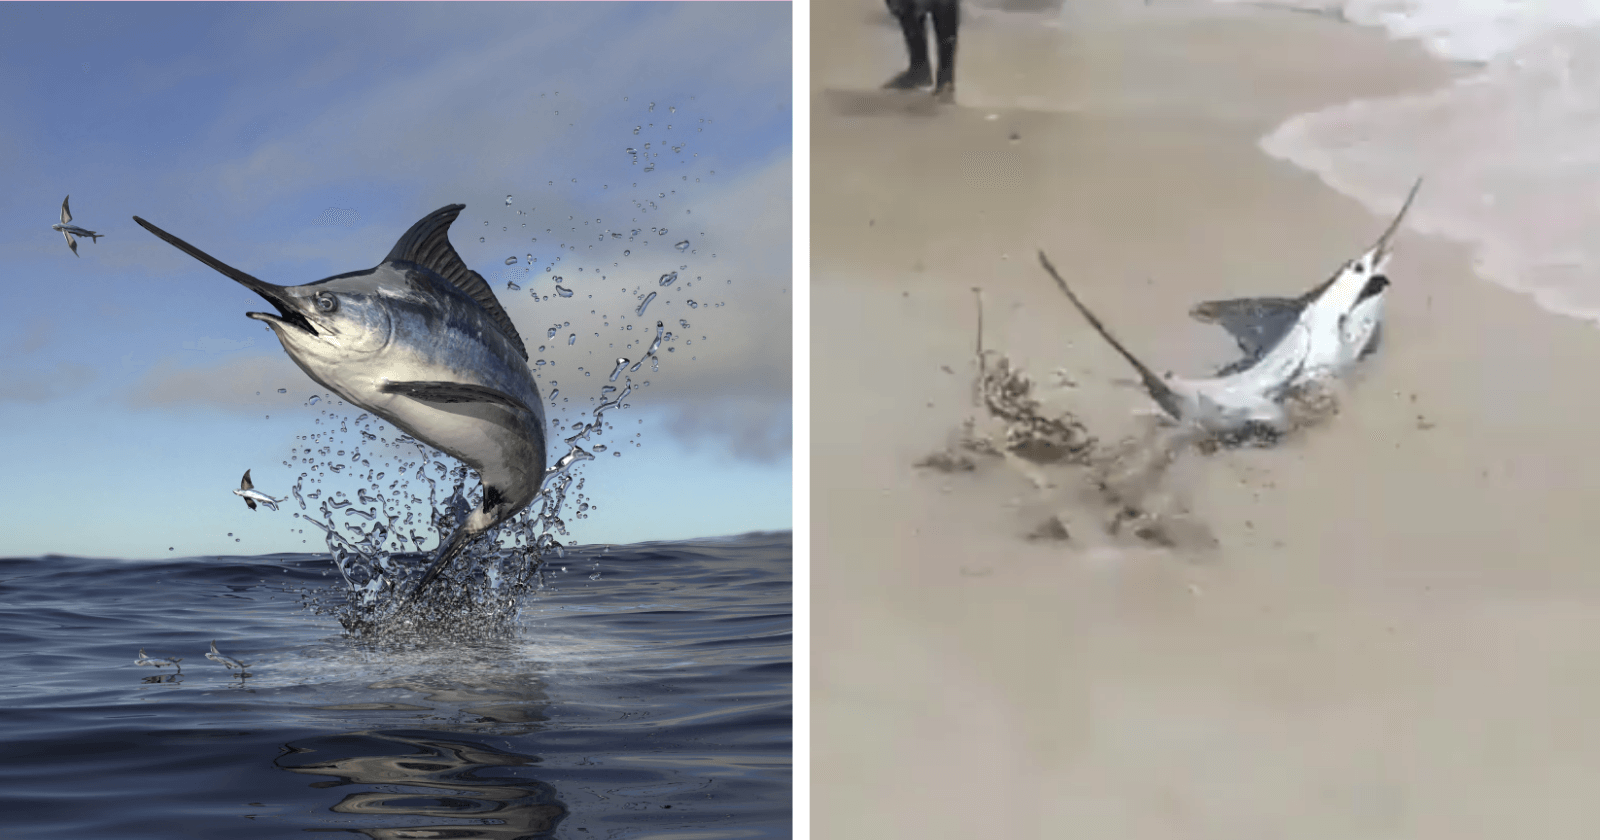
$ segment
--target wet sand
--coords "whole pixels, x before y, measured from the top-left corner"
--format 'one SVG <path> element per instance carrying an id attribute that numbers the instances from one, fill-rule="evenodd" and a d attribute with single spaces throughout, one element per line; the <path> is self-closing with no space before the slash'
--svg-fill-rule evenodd
<path id="1" fill-rule="evenodd" d="M 1086 4 L 1063 24 L 979 11 L 963 20 L 957 107 L 874 89 L 904 63 L 898 36 L 879 4 L 818 0 L 813 7 L 812 380 L 813 832 L 816 837 L 1439 838 L 1571 837 L 1600 828 L 1600 809 L 1588 795 L 1600 769 L 1600 562 L 1590 552 L 1600 461 L 1591 430 L 1600 405 L 1600 333 L 1474 277 L 1467 249 L 1406 231 L 1398 238 L 1383 349 L 1341 399 L 1341 415 L 1276 449 L 1184 458 L 1168 482 L 1216 541 L 1170 549 L 1105 534 L 1093 505 L 1074 496 L 1072 469 L 1054 468 L 1048 493 L 1001 464 L 949 475 L 912 466 L 949 442 L 972 408 L 974 285 L 985 289 L 986 343 L 1025 368 L 1051 406 L 1077 412 L 1102 440 L 1133 433 L 1145 397 L 1116 383 L 1131 372 L 1090 330 L 1037 265 L 1041 247 L 1115 332 L 1158 369 L 1198 376 L 1229 357 L 1231 341 L 1185 314 L 1200 299 L 1303 292 L 1367 246 L 1388 221 L 1258 150 L 1257 140 L 1288 116 L 1354 98 L 1434 88 L 1452 72 L 1410 46 L 1315 15 L 1180 2 Z M 1054 511 L 1073 533 L 1067 542 L 1030 542 L 1023 537 Z"/>

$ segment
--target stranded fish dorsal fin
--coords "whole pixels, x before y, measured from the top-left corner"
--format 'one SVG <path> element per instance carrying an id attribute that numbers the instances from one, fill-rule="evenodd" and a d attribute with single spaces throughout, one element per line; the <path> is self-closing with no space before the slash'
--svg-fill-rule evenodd
<path id="1" fill-rule="evenodd" d="M 1245 358 L 1223 369 L 1222 375 L 1248 367 L 1284 338 L 1297 322 L 1306 303 L 1304 299 L 1268 298 L 1243 298 L 1237 299 L 1205 302 L 1195 305 L 1189 313 L 1196 320 L 1220 325 L 1234 338 Z"/>
<path id="2" fill-rule="evenodd" d="M 532 411 L 529 407 L 510 395 L 496 389 L 472 384 L 443 381 L 389 381 L 380 386 L 379 390 L 384 393 L 401 395 L 427 402 L 446 404 L 478 402 L 484 402 L 501 405 L 515 410 Z"/>
<path id="3" fill-rule="evenodd" d="M 478 302 L 490 319 L 512 343 L 525 362 L 529 358 L 521 336 L 481 275 L 466 266 L 448 239 L 448 229 L 465 205 L 453 204 L 436 210 L 412 226 L 397 242 L 385 261 L 411 261 L 434 271 Z"/>

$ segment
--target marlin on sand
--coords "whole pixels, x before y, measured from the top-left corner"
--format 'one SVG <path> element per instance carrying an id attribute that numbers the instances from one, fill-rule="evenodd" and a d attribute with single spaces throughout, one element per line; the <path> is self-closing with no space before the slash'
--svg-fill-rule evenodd
<path id="1" fill-rule="evenodd" d="M 102 235 L 71 224 L 72 218 L 68 203 L 70 199 L 70 194 L 64 200 L 60 210 L 60 223 L 52 225 L 52 229 L 62 232 L 72 252 L 77 256 L 77 243 L 73 235 L 89 237 L 96 244 L 98 239 Z"/>
<path id="2" fill-rule="evenodd" d="M 372 412 L 413 437 L 464 462 L 478 473 L 483 487 L 483 501 L 443 543 L 435 560 L 409 597 L 414 600 L 475 539 L 528 505 L 538 494 L 546 469 L 545 413 L 521 337 L 483 278 L 464 264 L 449 242 L 447 229 L 466 205 L 454 204 L 429 214 L 410 228 L 378 266 L 297 286 L 277 286 L 239 271 L 140 218 L 133 219 L 154 234 L 265 298 L 279 313 L 247 312 L 273 329 L 292 360 L 314 380 L 355 405 Z"/>
<path id="3" fill-rule="evenodd" d="M 251 510 L 256 510 L 258 502 L 267 506 L 274 511 L 278 510 L 277 504 L 287 499 L 275 499 L 255 490 L 250 477 L 250 469 L 244 475 L 239 489 L 231 491 L 236 495 L 241 496 Z"/>
<path id="4" fill-rule="evenodd" d="M 1384 273 L 1390 257 L 1390 244 L 1421 184 L 1419 178 L 1393 222 L 1372 247 L 1333 276 L 1297 299 L 1251 298 L 1201 303 L 1190 312 L 1196 319 L 1220 324 L 1234 336 L 1245 356 L 1208 379 L 1164 379 L 1122 345 L 1076 295 L 1041 251 L 1041 264 L 1094 329 L 1135 368 L 1146 391 L 1169 418 L 1225 439 L 1272 436 L 1287 430 L 1288 418 L 1283 399 L 1307 386 L 1340 376 L 1377 347 L 1388 279 Z"/>

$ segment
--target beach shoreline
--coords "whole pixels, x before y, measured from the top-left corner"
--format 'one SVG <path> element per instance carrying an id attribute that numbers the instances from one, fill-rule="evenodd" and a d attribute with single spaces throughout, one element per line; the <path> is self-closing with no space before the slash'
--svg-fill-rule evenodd
<path id="1" fill-rule="evenodd" d="M 985 344 L 1023 367 L 1049 406 L 1076 414 L 1104 441 L 1129 433 L 1146 397 L 1116 383 L 1132 373 L 1084 324 L 1037 266 L 1041 247 L 1124 342 L 1158 368 L 1196 376 L 1229 357 L 1227 336 L 1185 315 L 1201 299 L 1301 293 L 1369 246 L 1388 221 L 1262 150 L 1259 140 L 1292 116 L 1354 99 L 1432 90 L 1461 73 L 1412 45 L 1330 19 L 1261 9 L 1098 5 L 1051 27 L 981 15 L 963 28 L 956 108 L 873 89 L 904 60 L 896 33 L 861 5 L 827 1 L 813 4 L 813 830 L 820 836 L 1090 836 L 1200 838 L 1260 835 L 1406 837 L 1564 836 L 1600 825 L 1577 794 L 1600 676 L 1578 665 L 1600 650 L 1600 573 L 1588 561 L 1588 477 L 1600 471 L 1586 426 L 1600 398 L 1577 383 L 1600 352 L 1600 332 L 1474 276 L 1466 247 L 1405 231 L 1397 238 L 1384 347 L 1342 397 L 1339 416 L 1275 449 L 1185 459 L 1171 489 L 1215 539 L 1216 547 L 1174 550 L 1107 536 L 1062 467 L 1054 495 L 1001 465 L 951 475 L 915 468 L 916 461 L 949 443 L 972 409 L 975 286 L 985 290 Z M 1062 513 L 1072 537 L 1063 543 L 1024 539 L 1048 511 Z M 976 801 L 944 803 L 953 785 Z"/>

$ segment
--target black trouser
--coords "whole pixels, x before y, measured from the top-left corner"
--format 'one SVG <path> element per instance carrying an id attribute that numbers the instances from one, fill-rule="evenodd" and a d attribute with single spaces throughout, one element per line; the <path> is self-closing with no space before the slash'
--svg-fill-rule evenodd
<path id="1" fill-rule="evenodd" d="M 929 67 L 925 17 L 932 17 L 938 47 L 939 65 L 937 69 L 936 88 L 942 88 L 954 81 L 954 68 L 959 18 L 959 0 L 885 0 L 891 12 L 899 20 L 909 53 L 911 70 Z"/>

